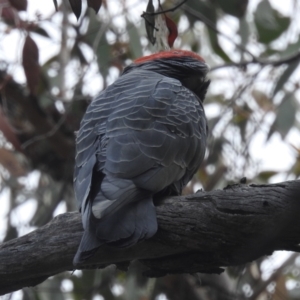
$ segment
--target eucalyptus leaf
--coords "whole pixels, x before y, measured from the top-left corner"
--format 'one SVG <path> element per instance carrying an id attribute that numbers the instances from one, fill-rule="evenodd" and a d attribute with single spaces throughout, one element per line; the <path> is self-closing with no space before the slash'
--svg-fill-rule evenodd
<path id="1" fill-rule="evenodd" d="M 247 8 L 248 4 L 248 0 L 216 0 L 216 1 L 223 11 L 226 13 L 236 17 L 241 18 L 245 15 Z"/>
<path id="2" fill-rule="evenodd" d="M 212 49 L 214 50 L 216 54 L 222 58 L 225 62 L 231 62 L 231 60 L 229 56 L 228 56 L 220 45 L 218 40 L 218 36 L 216 32 L 210 29 L 208 29 L 209 36 Z"/>
<path id="3" fill-rule="evenodd" d="M 268 140 L 272 135 L 273 133 L 277 132 L 281 135 L 282 139 L 284 139 L 288 133 L 289 131 L 293 126 L 295 122 L 296 116 L 296 112 L 297 112 L 295 103 L 296 99 L 293 93 L 289 93 L 287 94 L 286 94 L 278 108 L 276 117 L 269 131 L 267 138 Z"/>
<path id="4" fill-rule="evenodd" d="M 140 57 L 143 55 L 142 51 L 142 47 L 138 30 L 134 24 L 127 20 L 127 26 L 126 26 L 129 37 L 129 47 L 133 57 L 136 58 Z"/>
<path id="5" fill-rule="evenodd" d="M 254 21 L 257 31 L 258 36 L 258 40 L 263 43 L 267 44 L 273 41 L 278 38 L 281 34 L 285 32 L 289 26 L 291 21 L 289 17 L 283 17 L 277 10 L 273 9 L 269 1 L 267 0 L 262 0 L 258 5 L 254 14 Z"/>
<path id="6" fill-rule="evenodd" d="M 152 44 L 153 45 L 155 44 L 156 40 L 154 36 L 155 18 L 155 16 L 150 14 L 155 12 L 155 11 L 153 3 L 153 0 L 149 0 L 148 3 L 146 11 L 147 14 L 144 15 L 146 32 L 147 32 L 147 36 L 149 40 Z"/>
<path id="7" fill-rule="evenodd" d="M 260 172 L 257 176 L 258 179 L 264 182 L 268 182 L 269 179 L 273 176 L 278 174 L 278 172 L 276 171 L 267 170 L 269 171 L 264 171 Z"/>
<path id="8" fill-rule="evenodd" d="M 47 31 L 41 27 L 37 26 L 31 26 L 33 27 L 29 27 L 28 30 L 32 32 L 36 33 L 44 37 L 49 38 L 50 38 L 50 37 Z"/>
<path id="9" fill-rule="evenodd" d="M 197 21 L 201 20 L 201 18 L 204 18 L 213 24 L 216 24 L 217 19 L 217 15 L 216 8 L 212 3 L 204 1 L 194 0 L 190 0 L 186 2 L 185 6 L 187 7 L 186 11 L 186 15 L 191 23 L 192 23 L 192 25 Z"/>
<path id="10" fill-rule="evenodd" d="M 211 27 L 217 28 L 217 11 L 215 6 L 211 2 L 207 2 L 195 0 L 190 0 L 185 4 L 187 8 L 186 10 L 186 14 L 191 24 L 193 24 L 197 21 L 201 20 L 207 26 L 210 40 L 211 46 L 215 53 L 220 56 L 223 60 L 227 62 L 231 62 L 231 60 L 227 54 L 224 51 L 220 45 L 218 40 L 218 36 L 216 30 L 211 29 Z"/>
<path id="11" fill-rule="evenodd" d="M 99 20 L 97 16 L 93 13 L 89 13 L 89 24 L 85 40 L 86 43 L 92 47 L 95 52 L 95 55 L 97 58 L 99 69 L 104 79 L 107 77 L 110 63 L 112 60 L 112 48 L 109 44 L 106 37 L 105 30 L 101 30 L 103 25 Z"/>
<path id="12" fill-rule="evenodd" d="M 282 58 L 286 58 L 292 55 L 293 55 L 299 51 L 300 47 L 300 34 L 297 41 L 293 43 L 289 43 L 285 49 L 286 50 L 284 50 L 280 52 L 279 53 Z"/>
<path id="13" fill-rule="evenodd" d="M 288 66 L 282 74 L 277 82 L 276 86 L 275 87 L 273 92 L 273 96 L 274 96 L 282 89 L 284 85 L 288 80 L 297 68 L 299 65 L 300 59 L 298 59 L 298 60 L 288 65 Z"/>
<path id="14" fill-rule="evenodd" d="M 78 43 L 79 42 L 75 42 L 73 47 L 71 51 L 71 57 L 73 57 L 78 58 L 81 64 L 86 65 L 88 64 L 87 60 Z"/>
<path id="15" fill-rule="evenodd" d="M 85 42 L 92 47 L 94 43 L 98 33 L 102 25 L 101 21 L 100 20 L 97 15 L 90 13 L 89 12 L 89 17 L 88 19 L 89 23 L 87 31 L 84 37 L 84 42 Z"/>
<path id="16" fill-rule="evenodd" d="M 249 39 L 249 35 L 250 29 L 249 31 L 249 26 L 248 22 L 246 18 L 240 18 L 239 21 L 239 25 L 238 34 L 239 34 L 241 39 L 241 43 L 240 43 L 244 48 L 247 44 Z M 241 61 L 243 60 L 243 56 L 241 54 Z"/>

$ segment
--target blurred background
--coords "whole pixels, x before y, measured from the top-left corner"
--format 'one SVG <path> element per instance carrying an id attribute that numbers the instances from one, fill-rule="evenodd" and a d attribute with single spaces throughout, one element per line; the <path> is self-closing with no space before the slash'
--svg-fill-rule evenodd
<path id="1" fill-rule="evenodd" d="M 52 0 L 0 0 L 0 202 L 0 237 L 3 242 L 25 234 L 47 223 L 59 213 L 76 210 L 72 184 L 75 133 L 88 104 L 97 93 L 116 80 L 123 68 L 136 58 L 156 51 L 147 38 L 142 12 L 146 10 L 148 0 L 103 0 L 98 15 L 83 0 L 81 17 L 77 20 L 67 0 L 57 2 L 57 13 Z M 167 15 L 177 24 L 179 35 L 174 44 L 175 48 L 192 50 L 205 58 L 211 68 L 209 76 L 212 82 L 205 103 L 210 133 L 205 161 L 183 193 L 190 194 L 201 188 L 207 191 L 224 187 L 245 177 L 248 183 L 273 183 L 298 178 L 300 174 L 300 51 L 300 1 L 294 0 L 188 0 L 185 4 Z M 50 278 L 35 288 L 29 288 L 1 297 L 6 300 L 90 299 L 97 300 L 156 300 L 275 299 L 300 299 L 300 257 L 294 252 L 276 252 L 270 257 L 265 257 L 243 266 L 227 268 L 223 275 L 174 275 L 156 279 L 147 279 L 142 276 L 138 266 L 133 264 L 128 273 L 116 270 L 114 266 L 101 270 L 66 272 Z M 171 8 L 179 2 L 167 0 L 161 2 L 165 10 Z M 154 0 L 156 9 L 159 4 Z"/>

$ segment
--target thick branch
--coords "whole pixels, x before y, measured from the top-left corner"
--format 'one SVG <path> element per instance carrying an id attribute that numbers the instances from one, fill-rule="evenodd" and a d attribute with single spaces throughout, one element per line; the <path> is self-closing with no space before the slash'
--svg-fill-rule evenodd
<path id="1" fill-rule="evenodd" d="M 138 259 L 148 268 L 146 274 L 152 276 L 159 276 L 168 273 L 182 273 L 197 272 L 220 273 L 223 266 L 232 266 L 246 263 L 265 255 L 271 254 L 275 250 L 290 250 L 299 251 L 300 235 L 300 180 L 277 184 L 256 186 L 234 185 L 222 190 L 217 190 L 210 192 L 199 192 L 194 195 L 163 199 L 157 206 L 157 213 L 159 225 L 158 233 L 151 239 L 141 243 L 129 249 L 118 249 L 107 247 L 102 247 L 88 265 L 84 265 L 81 269 L 102 267 L 115 263 L 122 267 L 126 266 L 130 261 Z M 24 287 L 38 284 L 50 276 L 68 270 L 72 270 L 72 260 L 79 243 L 82 233 L 81 219 L 78 213 L 73 212 L 60 215 L 43 227 L 27 235 L 0 245 L 0 293 L 4 294 Z"/>

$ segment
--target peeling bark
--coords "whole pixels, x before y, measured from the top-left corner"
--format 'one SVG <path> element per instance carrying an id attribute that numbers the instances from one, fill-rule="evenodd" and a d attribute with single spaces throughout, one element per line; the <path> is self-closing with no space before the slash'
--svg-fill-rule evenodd
<path id="1" fill-rule="evenodd" d="M 145 265 L 145 275 L 152 276 L 161 276 L 174 273 L 221 273 L 224 267 L 248 263 L 264 255 L 268 255 L 277 250 L 300 251 L 300 180 L 296 180 L 272 185 L 233 185 L 221 190 L 217 190 L 210 192 L 199 192 L 193 195 L 176 197 L 163 199 L 156 204 L 159 229 L 154 237 L 129 249 L 118 249 L 105 246 L 100 248 L 96 255 L 86 264 L 82 265 L 81 269 L 104 267 L 111 264 L 116 264 L 121 268 L 126 268 L 132 260 L 138 260 Z M 50 276 L 64 271 L 73 269 L 72 260 L 80 241 L 82 233 L 81 217 L 78 213 L 72 212 L 60 215 L 53 219 L 50 223 L 27 235 L 7 242 L 0 245 L 0 294 L 11 292 L 26 286 L 33 286 L 43 281 Z"/>

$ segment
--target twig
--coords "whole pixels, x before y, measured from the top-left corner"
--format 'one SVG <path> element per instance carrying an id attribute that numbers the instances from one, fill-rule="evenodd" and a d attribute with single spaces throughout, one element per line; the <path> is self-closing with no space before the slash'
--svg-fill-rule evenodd
<path id="1" fill-rule="evenodd" d="M 257 58 L 247 49 L 244 46 L 236 44 L 237 43 L 233 42 L 232 37 L 225 34 L 217 29 L 216 25 L 200 12 L 193 9 L 187 6 L 184 6 L 184 10 L 187 12 L 188 12 L 196 17 L 197 17 L 208 27 L 214 31 L 218 34 L 222 35 L 225 38 L 232 43 L 238 48 L 242 51 L 246 53 L 252 57 L 252 58 L 254 62 Z"/>
<path id="2" fill-rule="evenodd" d="M 70 59 L 70 50 L 69 50 L 67 45 L 68 37 L 68 27 L 69 23 L 68 18 L 68 10 L 66 5 L 63 1 L 62 4 L 62 19 L 61 40 L 61 44 L 60 51 L 58 55 L 58 57 L 60 68 L 60 78 L 59 85 L 60 95 L 63 100 L 65 100 L 66 94 L 66 68 L 68 63 Z"/>
<path id="3" fill-rule="evenodd" d="M 212 67 L 210 70 L 211 72 L 216 70 L 218 69 L 230 67 L 243 68 L 251 64 L 258 64 L 262 66 L 265 66 L 270 65 L 276 67 L 280 66 L 284 64 L 289 64 L 294 62 L 298 60 L 300 60 L 300 51 L 298 51 L 298 52 L 290 56 L 276 61 L 266 60 L 261 60 L 256 58 L 255 60 L 250 61 L 246 61 L 238 63 L 228 63 L 218 66 Z"/>
<path id="4" fill-rule="evenodd" d="M 53 128 L 49 131 L 44 134 L 39 135 L 32 138 L 27 141 L 20 146 L 22 147 L 20 148 L 25 149 L 30 145 L 36 142 L 47 138 L 54 135 L 58 130 L 65 120 L 66 118 L 66 114 L 64 114 Z"/>
<path id="5" fill-rule="evenodd" d="M 261 283 L 251 296 L 251 297 L 247 299 L 252 300 L 253 300 L 257 299 L 260 294 L 264 291 L 271 282 L 276 281 L 278 277 L 282 276 L 282 273 L 286 267 L 292 264 L 299 255 L 299 253 L 292 253 L 281 266 L 266 280 L 265 281 L 261 281 Z"/>

